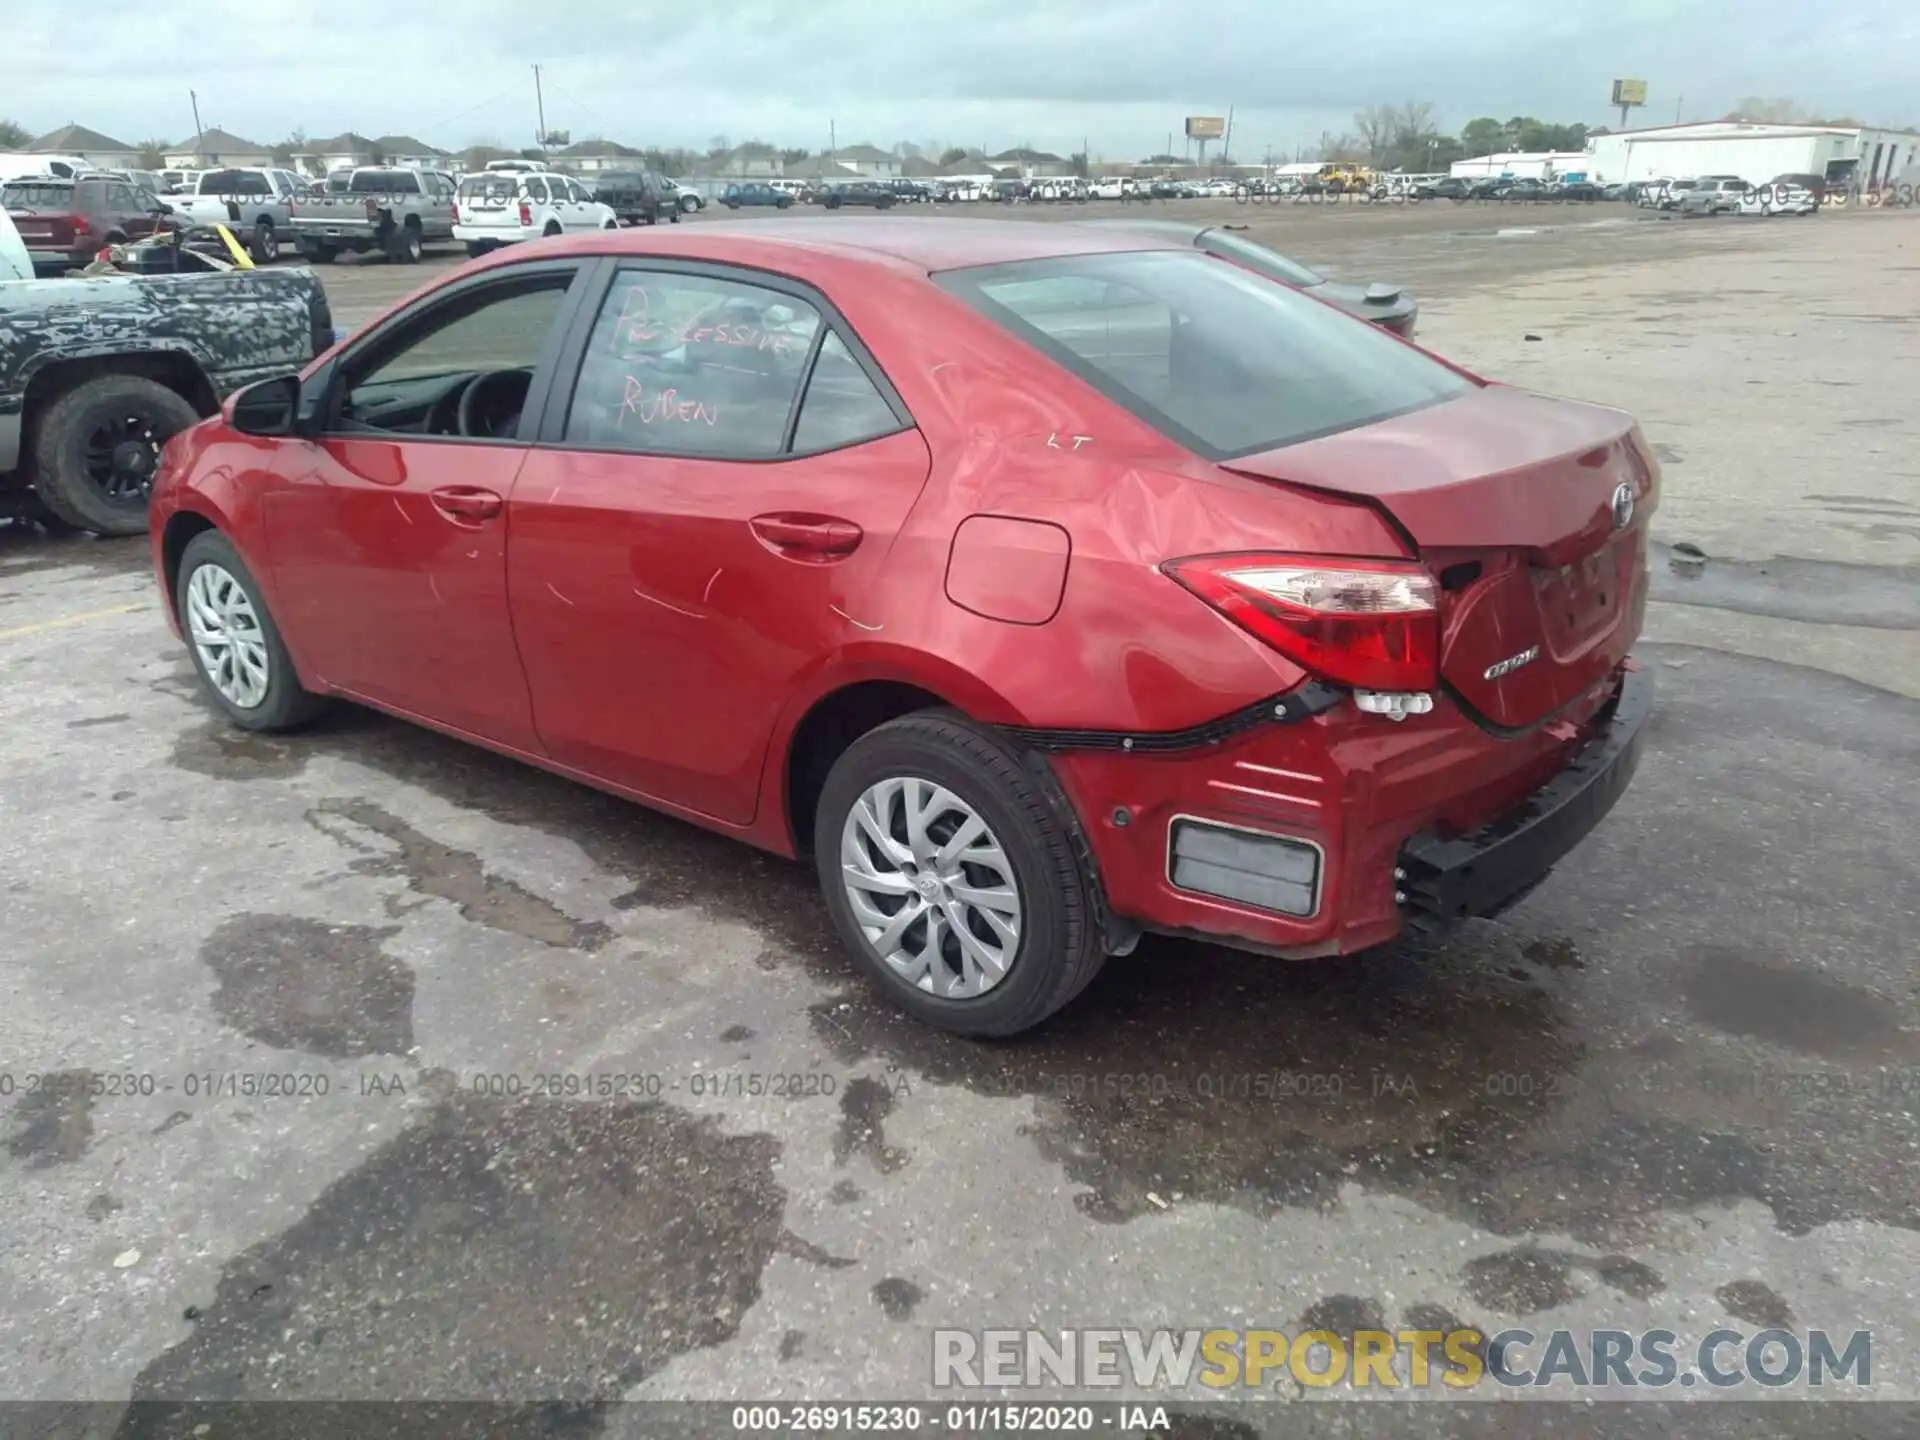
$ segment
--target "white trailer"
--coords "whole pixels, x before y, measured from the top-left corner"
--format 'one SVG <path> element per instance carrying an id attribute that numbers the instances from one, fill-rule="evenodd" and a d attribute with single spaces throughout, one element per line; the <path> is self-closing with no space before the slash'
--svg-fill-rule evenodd
<path id="1" fill-rule="evenodd" d="M 1590 179 L 1594 178 L 1589 172 L 1590 156 L 1585 152 L 1506 152 L 1456 161 L 1451 164 L 1450 173 L 1453 178 L 1473 179 L 1498 178 L 1543 180 L 1571 176 Z"/>

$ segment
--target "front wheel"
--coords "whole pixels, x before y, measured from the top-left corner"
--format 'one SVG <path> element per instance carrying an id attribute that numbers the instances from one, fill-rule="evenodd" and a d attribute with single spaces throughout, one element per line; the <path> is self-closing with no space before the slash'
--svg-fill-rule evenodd
<path id="1" fill-rule="evenodd" d="M 816 815 L 814 842 L 819 877 L 831 915 L 845 944 L 894 1001 L 926 1023 L 969 1036 L 1006 1036 L 1031 1028 L 1075 998 L 1104 962 L 1093 892 L 1050 775 L 1029 769 L 994 733 L 951 711 L 928 711 L 896 719 L 863 735 L 844 752 L 827 776 Z"/>
<path id="2" fill-rule="evenodd" d="M 213 701 L 233 724 L 248 730 L 267 731 L 293 728 L 311 718 L 325 702 L 302 686 L 255 579 L 232 543 L 219 530 L 207 530 L 192 538 L 183 553 L 174 600 L 195 668 Z"/>
<path id="3" fill-rule="evenodd" d="M 404 264 L 419 264 L 424 255 L 422 235 L 417 225 L 403 225 L 395 235 L 389 253 L 393 261 Z"/>
<path id="4" fill-rule="evenodd" d="M 699 200 L 695 196 L 687 195 L 680 198 L 678 208 L 684 213 L 690 213 L 699 208 Z"/>
<path id="5" fill-rule="evenodd" d="M 249 248 L 251 257 L 256 264 L 268 264 L 278 259 L 279 243 L 272 221 L 262 218 L 256 225 Z"/>

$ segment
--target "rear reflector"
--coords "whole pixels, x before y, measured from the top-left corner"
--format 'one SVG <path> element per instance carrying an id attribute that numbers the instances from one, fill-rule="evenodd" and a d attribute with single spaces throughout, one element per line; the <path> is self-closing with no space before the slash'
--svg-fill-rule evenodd
<path id="1" fill-rule="evenodd" d="M 1322 853 L 1311 843 L 1183 818 L 1175 819 L 1169 835 L 1169 881 L 1178 889 L 1298 917 L 1312 916 L 1317 909 Z"/>

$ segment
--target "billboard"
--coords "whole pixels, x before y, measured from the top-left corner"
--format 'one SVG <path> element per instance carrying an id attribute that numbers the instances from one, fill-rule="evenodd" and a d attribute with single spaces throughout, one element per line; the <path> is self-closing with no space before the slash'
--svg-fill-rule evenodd
<path id="1" fill-rule="evenodd" d="M 1642 106 L 1646 103 L 1647 81 L 1635 79 L 1615 79 L 1612 84 L 1612 96 L 1611 103 L 1616 106 Z"/>
<path id="2" fill-rule="evenodd" d="M 1185 133 L 1188 138 L 1199 140 L 1220 139 L 1224 135 L 1225 123 L 1224 117 L 1190 116 L 1185 119 Z"/>

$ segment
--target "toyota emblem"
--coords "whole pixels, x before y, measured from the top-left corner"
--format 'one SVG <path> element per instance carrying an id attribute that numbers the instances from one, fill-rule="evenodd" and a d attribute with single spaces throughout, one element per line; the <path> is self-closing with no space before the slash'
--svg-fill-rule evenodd
<path id="1" fill-rule="evenodd" d="M 1631 522 L 1634 513 L 1635 499 L 1633 487 L 1628 483 L 1623 482 L 1615 488 L 1611 498 L 1611 512 L 1613 528 L 1617 531 L 1625 529 Z"/>

